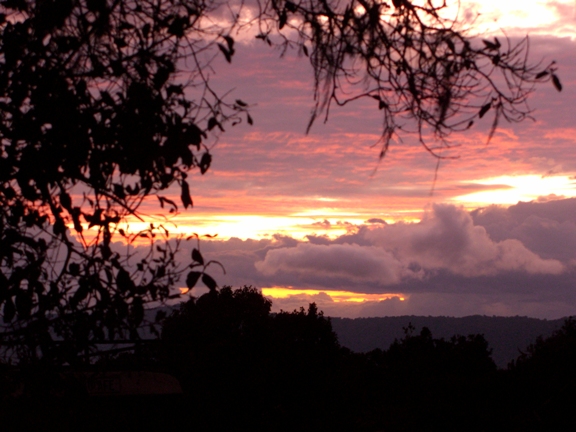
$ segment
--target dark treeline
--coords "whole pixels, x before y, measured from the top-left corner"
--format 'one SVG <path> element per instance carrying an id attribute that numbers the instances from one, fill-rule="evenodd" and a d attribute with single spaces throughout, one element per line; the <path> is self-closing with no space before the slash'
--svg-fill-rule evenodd
<path id="1" fill-rule="evenodd" d="M 511 317 L 474 315 L 459 318 L 443 316 L 403 316 L 356 318 L 337 318 L 331 317 L 332 326 L 338 337 L 340 344 L 356 352 L 369 352 L 376 348 L 388 348 L 395 340 L 403 337 L 405 328 L 409 322 L 418 329 L 426 326 L 436 338 L 449 338 L 456 334 L 468 335 L 473 334 L 482 334 L 489 343 L 492 358 L 499 368 L 505 368 L 532 344 L 538 336 L 548 337 L 561 328 L 566 318 L 552 320 L 540 319 L 518 316 Z"/>
<path id="2" fill-rule="evenodd" d="M 340 345 L 330 322 L 314 305 L 292 312 L 270 313 L 271 303 L 252 286 L 236 290 L 224 287 L 187 302 L 166 319 L 159 339 L 136 350 L 103 357 L 83 370 L 100 371 L 143 371 L 162 372 L 176 378 L 182 386 L 182 395 L 91 397 L 80 382 L 70 378 L 73 371 L 41 364 L 19 365 L 18 369 L 4 364 L 0 385 L 1 393 L 0 422 L 3 430 L 87 430 L 91 431 L 132 430 L 193 430 L 388 431 L 566 430 L 576 425 L 573 407 L 576 399 L 576 321 L 568 318 L 562 327 L 547 338 L 539 338 L 505 370 L 496 368 L 486 339 L 481 335 L 454 336 L 449 339 L 435 337 L 427 327 L 417 328 L 406 322 L 405 333 L 386 350 L 378 349 L 365 353 L 356 353 Z"/>

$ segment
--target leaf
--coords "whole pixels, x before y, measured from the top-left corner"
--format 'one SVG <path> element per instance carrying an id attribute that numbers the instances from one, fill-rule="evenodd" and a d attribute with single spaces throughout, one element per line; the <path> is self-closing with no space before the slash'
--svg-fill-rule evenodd
<path id="1" fill-rule="evenodd" d="M 191 124 L 187 126 L 185 133 L 185 138 L 189 145 L 194 145 L 199 150 L 203 137 L 206 138 L 206 134 L 197 126 L 195 124 Z"/>
<path id="2" fill-rule="evenodd" d="M 500 110 L 501 106 L 499 103 L 496 108 L 496 112 L 489 134 L 486 145 L 487 144 L 489 144 L 494 135 L 497 128 L 500 115 Z"/>
<path id="3" fill-rule="evenodd" d="M 116 278 L 116 283 L 118 288 L 121 292 L 130 291 L 134 291 L 135 287 L 134 283 L 131 278 L 128 272 L 125 269 L 121 268 L 118 271 Z"/>
<path id="4" fill-rule="evenodd" d="M 293 13 L 297 11 L 297 5 L 290 1 L 286 1 L 285 4 L 285 9 Z"/>
<path id="5" fill-rule="evenodd" d="M 283 10 L 280 14 L 278 24 L 279 29 L 282 29 L 285 25 L 287 21 L 287 15 L 286 10 Z"/>
<path id="6" fill-rule="evenodd" d="M 560 92 L 561 92 L 563 87 L 557 75 L 553 74 L 552 75 L 552 81 L 555 88 Z"/>
<path id="7" fill-rule="evenodd" d="M 307 47 L 305 46 L 307 45 L 302 45 L 302 50 L 305 56 L 309 57 L 309 52 Z"/>
<path id="8" fill-rule="evenodd" d="M 183 17 L 176 17 L 169 26 L 168 28 L 168 32 L 173 35 L 179 38 L 184 36 L 185 29 L 187 22 L 187 18 Z"/>
<path id="9" fill-rule="evenodd" d="M 154 86 L 157 90 L 161 89 L 168 80 L 170 76 L 170 70 L 164 67 L 160 67 L 154 76 L 153 80 Z"/>
<path id="10" fill-rule="evenodd" d="M 238 99 L 234 102 L 241 107 L 246 107 L 248 106 L 247 103 L 239 99 Z"/>
<path id="11" fill-rule="evenodd" d="M 71 215 L 72 217 L 75 230 L 79 233 L 82 233 L 83 229 L 83 228 L 80 222 L 80 216 L 81 212 L 79 207 L 74 207 L 72 210 Z"/>
<path id="12" fill-rule="evenodd" d="M 196 284 L 198 280 L 202 274 L 201 272 L 193 271 L 192 271 L 188 273 L 186 280 L 186 284 L 189 289 L 192 289 Z"/>
<path id="13" fill-rule="evenodd" d="M 19 316 L 19 318 L 30 318 L 31 312 L 33 305 L 32 300 L 29 294 L 22 290 L 19 290 L 16 295 L 15 302 L 16 309 Z"/>
<path id="14" fill-rule="evenodd" d="M 247 115 L 247 121 L 249 125 L 253 125 L 253 121 L 252 117 L 248 114 Z"/>
<path id="15" fill-rule="evenodd" d="M 181 154 L 180 155 L 182 162 L 182 164 L 186 166 L 187 167 L 191 167 L 193 164 L 193 160 L 194 160 L 192 151 L 188 148 L 186 147 L 181 150 Z"/>
<path id="16" fill-rule="evenodd" d="M 216 290 L 217 286 L 217 284 L 215 280 L 210 276 L 209 275 L 204 273 L 203 275 L 202 273 L 202 281 L 206 287 L 207 287 L 212 291 Z"/>
<path id="17" fill-rule="evenodd" d="M 168 85 L 166 88 L 166 92 L 168 97 L 174 94 L 182 95 L 183 93 L 183 86 L 181 85 Z"/>
<path id="18" fill-rule="evenodd" d="M 233 52 L 228 50 L 225 46 L 219 43 L 218 42 L 218 47 L 220 50 L 224 55 L 228 63 L 231 63 L 231 59 Z"/>
<path id="19" fill-rule="evenodd" d="M 413 95 L 416 100 L 417 98 L 418 100 L 419 96 L 414 79 L 414 77 L 411 73 L 408 77 L 409 90 L 412 95 Z"/>
<path id="20" fill-rule="evenodd" d="M 135 326 L 139 326 L 142 322 L 144 318 L 144 313 L 143 302 L 141 298 L 139 297 L 134 297 L 133 302 L 131 306 L 131 317 Z"/>
<path id="21" fill-rule="evenodd" d="M 204 260 L 201 254 L 198 249 L 194 248 L 191 255 L 193 260 L 201 265 L 204 265 Z"/>
<path id="22" fill-rule="evenodd" d="M 168 203 L 171 207 L 172 206 L 174 210 L 177 210 L 177 206 L 175 202 L 165 197 L 161 196 L 158 195 L 157 197 L 160 203 L 162 209 L 163 207 L 164 209 L 164 203 Z"/>
<path id="23" fill-rule="evenodd" d="M 69 266 L 69 273 L 73 276 L 78 276 L 80 273 L 80 267 L 78 263 L 70 263 Z"/>
<path id="24" fill-rule="evenodd" d="M 149 34 L 151 29 L 151 25 L 148 23 L 146 23 L 142 28 L 142 36 L 143 34 L 144 38 L 147 38 Z"/>
<path id="25" fill-rule="evenodd" d="M 481 118 L 488 112 L 492 105 L 492 102 L 490 102 L 481 107 L 480 111 L 479 112 L 479 118 Z"/>
<path id="26" fill-rule="evenodd" d="M 115 195 L 120 199 L 124 199 L 126 196 L 123 185 L 114 183 L 116 184 L 113 184 L 113 190 Z"/>
<path id="27" fill-rule="evenodd" d="M 157 322 L 157 323 L 162 321 L 166 318 L 167 314 L 166 311 L 161 310 L 157 312 L 155 318 L 155 322 Z"/>
<path id="28" fill-rule="evenodd" d="M 117 47 L 121 49 L 127 46 L 127 44 L 124 38 L 119 37 L 115 37 L 117 38 L 114 38 L 114 42 Z"/>
<path id="29" fill-rule="evenodd" d="M 211 117 L 208 121 L 207 126 L 208 130 L 210 131 L 216 127 L 219 123 L 217 119 L 215 117 Z"/>
<path id="30" fill-rule="evenodd" d="M 201 174 L 205 174 L 209 168 L 211 164 L 212 157 L 210 153 L 207 152 L 203 154 L 200 163 L 199 167 L 200 165 Z"/>
<path id="31" fill-rule="evenodd" d="M 71 211 L 72 204 L 70 196 L 67 192 L 63 191 L 62 191 L 59 198 L 60 198 L 60 205 L 64 208 L 69 211 Z"/>
<path id="32" fill-rule="evenodd" d="M 159 266 L 156 270 L 156 275 L 155 273 L 156 278 L 163 278 L 166 274 L 166 267 L 164 266 Z"/>
<path id="33" fill-rule="evenodd" d="M 102 91 L 100 92 L 101 100 L 102 102 L 107 105 L 113 107 L 115 106 L 115 102 L 111 96 L 107 91 Z"/>
<path id="34" fill-rule="evenodd" d="M 55 222 L 53 226 L 53 231 L 56 236 L 57 236 L 66 232 L 66 227 L 63 220 L 59 217 Z"/>
<path id="35" fill-rule="evenodd" d="M 189 187 L 188 183 L 184 180 L 182 180 L 181 183 L 181 199 L 182 203 L 186 209 L 190 206 L 191 207 L 193 206 L 193 202 L 191 197 L 190 194 Z"/>
<path id="36" fill-rule="evenodd" d="M 11 299 L 11 298 L 6 299 L 6 300 L 4 304 L 3 313 L 3 322 L 6 323 L 10 323 L 14 318 L 16 310 L 14 304 Z"/>
<path id="37" fill-rule="evenodd" d="M 535 76 L 535 79 L 540 79 L 548 75 L 550 73 L 547 71 L 543 71 L 539 73 Z"/>
<path id="38" fill-rule="evenodd" d="M 88 284 L 84 280 L 80 285 L 79 287 L 74 294 L 71 300 L 71 306 L 76 308 L 78 304 L 88 296 L 90 290 Z"/>
<path id="39" fill-rule="evenodd" d="M 498 48 L 498 46 L 496 44 L 486 40 L 482 40 L 482 41 L 487 49 L 490 50 L 497 50 Z"/>
<path id="40" fill-rule="evenodd" d="M 229 51 L 232 52 L 233 52 L 234 48 L 234 39 L 228 35 L 226 35 L 222 37 L 225 39 L 228 46 Z"/>

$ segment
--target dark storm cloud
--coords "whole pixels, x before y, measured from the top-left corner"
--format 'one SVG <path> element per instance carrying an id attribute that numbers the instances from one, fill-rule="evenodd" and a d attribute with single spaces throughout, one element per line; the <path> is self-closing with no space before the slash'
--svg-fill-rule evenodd
<path id="1" fill-rule="evenodd" d="M 552 258 L 568 263 L 576 259 L 576 198 L 541 202 L 522 202 L 507 208 L 492 206 L 474 211 L 471 215 L 474 223 L 485 228 L 487 232 L 493 240 L 500 241 L 511 239 L 518 240 L 531 250 L 544 258 Z"/>

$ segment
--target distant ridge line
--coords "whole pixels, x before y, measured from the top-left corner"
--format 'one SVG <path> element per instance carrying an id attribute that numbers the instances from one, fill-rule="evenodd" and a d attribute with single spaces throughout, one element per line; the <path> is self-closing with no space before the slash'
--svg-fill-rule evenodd
<path id="1" fill-rule="evenodd" d="M 407 316 L 361 318 L 345 318 L 331 317 L 332 326 L 338 336 L 340 344 L 356 352 L 368 352 L 376 348 L 387 349 L 395 340 L 404 337 L 403 327 L 407 327 L 410 322 L 415 328 L 415 333 L 419 333 L 422 327 L 428 327 L 432 333 L 433 337 L 448 339 L 455 335 L 483 334 L 492 350 L 492 357 L 499 368 L 504 368 L 540 336 L 546 337 L 561 327 L 567 317 L 558 319 L 550 320 L 519 316 L 509 317 L 478 315 L 459 317 L 405 315 Z"/>

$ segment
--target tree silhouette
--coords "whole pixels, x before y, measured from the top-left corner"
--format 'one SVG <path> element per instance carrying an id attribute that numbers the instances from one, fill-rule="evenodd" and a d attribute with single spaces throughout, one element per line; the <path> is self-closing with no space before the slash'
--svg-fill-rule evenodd
<path id="1" fill-rule="evenodd" d="M 452 15 L 446 1 L 430 1 L 414 3 L 409 0 L 394 0 L 390 3 L 377 0 L 325 1 L 303 0 L 297 1 L 263 0 L 258 21 L 260 33 L 257 37 L 271 44 L 271 35 L 278 35 L 283 49 L 295 46 L 310 59 L 315 79 L 315 103 L 308 129 L 320 113 L 327 119 L 331 105 L 341 106 L 361 98 L 373 98 L 383 115 L 382 146 L 380 157 L 384 157 L 393 138 L 401 138 L 403 132 L 416 131 L 425 150 L 442 159 L 442 150 L 450 148 L 449 138 L 453 133 L 466 130 L 491 111 L 493 118 L 488 140 L 492 137 L 500 121 L 520 122 L 531 114 L 527 99 L 537 82 L 550 80 L 559 92 L 563 88 L 556 74 L 555 62 L 545 65 L 530 62 L 528 37 L 515 41 L 505 36 L 503 42 L 497 38 L 486 40 L 472 37 L 471 29 L 459 21 L 458 15 Z"/>
<path id="2" fill-rule="evenodd" d="M 373 98 L 384 115 L 381 158 L 385 155 L 392 138 L 405 129 L 400 118 L 412 119 L 423 145 L 437 157 L 452 132 L 466 129 L 492 109 L 494 118 L 491 136 L 500 118 L 518 122 L 531 113 L 525 102 L 535 82 L 550 80 L 561 90 L 554 66 L 529 65 L 527 58 L 528 41 L 473 40 L 455 21 L 442 16 L 447 5 L 429 1 L 422 6 L 394 0 L 392 5 L 372 0 L 330 1 L 257 0 L 253 3 L 198 0 L 4 0 L 0 6 L 0 302 L 2 317 L 1 342 L 8 355 L 31 361 L 41 359 L 58 364 L 88 361 L 97 344 L 122 339 L 137 340 L 145 305 L 178 296 L 174 286 L 183 274 L 190 289 L 200 280 L 213 291 L 218 285 L 205 271 L 209 264 L 196 247 L 192 253 L 190 269 L 177 266 L 175 259 L 181 240 L 168 242 L 169 231 L 161 223 L 130 233 L 125 225 L 132 220 L 143 220 L 139 205 L 154 196 L 169 214 L 193 206 L 189 171 L 207 172 L 212 160 L 207 143 L 212 134 L 243 121 L 252 124 L 246 101 L 224 98 L 211 88 L 207 73 L 216 55 L 233 62 L 236 31 L 258 28 L 257 39 L 285 50 L 295 47 L 310 58 L 315 78 L 315 104 L 309 127 L 320 113 L 328 115 L 331 104 L 343 105 L 361 97 Z M 135 258 L 136 266 L 129 265 L 130 254 L 121 254 L 112 247 L 112 240 L 121 238 L 127 243 L 150 241 L 149 254 Z M 170 187 L 179 187 L 180 204 L 162 194 Z M 440 141 L 440 147 L 427 145 L 427 132 Z M 359 78 L 367 87 L 354 87 Z"/>
<path id="3" fill-rule="evenodd" d="M 234 290 L 226 286 L 188 301 L 166 319 L 162 331 L 160 358 L 170 372 L 178 378 L 191 399 L 188 405 L 197 407 L 195 426 L 203 430 L 237 430 L 252 429 L 275 430 L 314 430 L 314 423 L 323 422 L 325 427 L 332 423 L 334 403 L 340 396 L 336 394 L 327 394 L 327 389 L 334 384 L 334 366 L 340 355 L 340 347 L 329 320 L 312 303 L 307 310 L 302 309 L 291 312 L 270 313 L 271 302 L 253 287 L 247 286 Z"/>
<path id="4" fill-rule="evenodd" d="M 363 385 L 370 390 L 371 396 L 366 402 L 365 421 L 372 425 L 370 430 L 483 430 L 497 418 L 499 413 L 493 395 L 497 386 L 496 366 L 491 358 L 488 343 L 482 335 L 454 336 L 449 340 L 435 338 L 426 326 L 414 335 L 415 328 L 410 325 L 405 329 L 405 337 L 394 342 L 387 351 L 378 349 L 366 354 L 369 373 Z"/>
<path id="5" fill-rule="evenodd" d="M 162 206 L 174 213 L 179 205 L 159 193 L 176 183 L 180 188 L 183 208 L 192 207 L 187 171 L 196 168 L 203 174 L 210 168 L 211 156 L 203 142 L 209 132 L 246 112 L 246 105 L 241 101 L 225 103 L 213 92 L 203 73 L 211 61 L 199 55 L 220 40 L 232 49 L 233 39 L 205 25 L 203 19 L 218 7 L 202 1 L 108 1 L 104 0 L 30 1 L 2 1 L 0 48 L 0 185 L 0 301 L 4 325 L 2 333 L 3 345 L 14 344 L 21 358 L 49 358 L 58 363 L 75 361 L 79 352 L 86 353 L 98 342 L 137 336 L 134 330 L 142 323 L 145 303 L 168 299 L 181 272 L 174 260 L 179 241 L 152 248 L 155 239 L 168 239 L 166 227 L 155 225 L 134 234 L 122 227 L 131 218 L 140 219 L 138 208 L 147 197 L 156 196 Z M 128 242 L 148 240 L 152 245 L 147 256 L 141 257 L 135 269 L 128 266 L 128 258 L 111 248 L 112 238 L 121 236 Z M 198 271 L 189 272 L 186 285 L 193 287 L 200 278 L 213 290 L 217 283 L 203 271 L 208 264 L 196 249 L 191 258 Z M 184 71 L 182 60 L 193 60 L 194 66 Z"/>
<path id="6" fill-rule="evenodd" d="M 573 429 L 576 425 L 576 417 L 573 408 L 576 398 L 575 390 L 576 386 L 576 320 L 572 316 L 566 320 L 561 328 L 548 337 L 540 337 L 532 344 L 513 362 L 509 366 L 508 401 L 516 429 L 532 430 L 555 429 Z"/>

